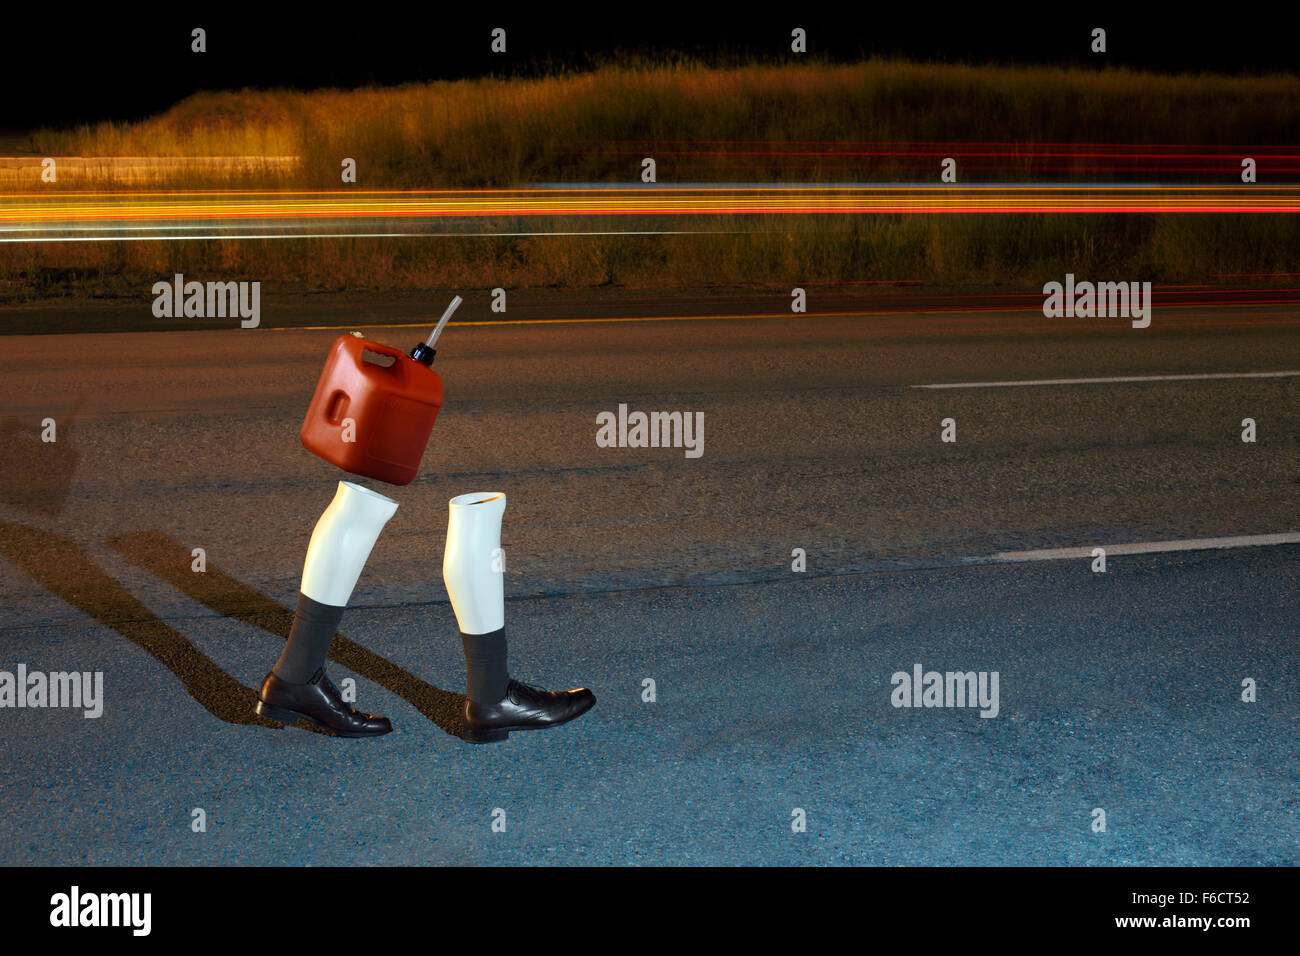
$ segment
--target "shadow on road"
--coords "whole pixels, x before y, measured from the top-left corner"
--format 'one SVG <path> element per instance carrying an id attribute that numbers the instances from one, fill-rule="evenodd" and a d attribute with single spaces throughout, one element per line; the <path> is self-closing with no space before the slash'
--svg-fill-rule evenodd
<path id="1" fill-rule="evenodd" d="M 84 396 L 78 395 L 70 412 L 43 420 L 38 428 L 11 416 L 0 423 L 0 500 L 23 511 L 57 517 L 63 512 L 72 486 L 80 456 L 78 450 L 70 443 L 73 436 L 72 424 L 84 403 Z M 49 422 L 57 440 L 44 442 L 41 436 Z"/>
<path id="2" fill-rule="evenodd" d="M 107 544 L 132 563 L 150 572 L 219 614 L 259 628 L 287 640 L 294 620 L 293 613 L 267 596 L 235 579 L 209 563 L 202 574 L 191 570 L 192 555 L 189 549 L 161 532 L 131 532 L 110 538 Z M 335 634 L 329 655 L 330 659 L 400 696 L 447 733 L 462 738 L 464 696 L 434 686 L 340 634 Z"/>
<path id="3" fill-rule="evenodd" d="M 229 723 L 279 728 L 280 724 L 259 718 L 254 712 L 256 692 L 236 681 L 193 645 L 183 635 L 163 622 L 112 578 L 98 567 L 77 544 L 62 535 L 0 520 L 0 552 L 41 586 L 149 653 L 178 677 L 189 694 L 216 718 Z"/>

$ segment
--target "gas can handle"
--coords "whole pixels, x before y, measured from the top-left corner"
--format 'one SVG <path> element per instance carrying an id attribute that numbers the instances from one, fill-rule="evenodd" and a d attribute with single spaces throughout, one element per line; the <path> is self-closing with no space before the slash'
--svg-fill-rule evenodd
<path id="1" fill-rule="evenodd" d="M 406 357 L 405 353 L 399 349 L 365 339 L 364 350 L 369 351 L 399 359 Z"/>

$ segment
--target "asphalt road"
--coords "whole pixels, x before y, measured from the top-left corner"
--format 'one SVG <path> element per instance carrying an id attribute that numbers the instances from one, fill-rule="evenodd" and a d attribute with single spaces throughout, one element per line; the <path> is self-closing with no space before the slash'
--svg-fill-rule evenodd
<path id="1" fill-rule="evenodd" d="M 23 863 L 809 862 L 830 863 L 1294 863 L 1300 860 L 1299 707 L 1300 545 L 1112 556 L 1104 575 L 1087 558 L 988 564 L 1000 552 L 1274 534 L 1300 530 L 1300 377 L 1228 378 L 957 389 L 916 388 L 928 384 L 1300 370 L 1300 322 L 1291 306 L 1157 310 L 1151 328 L 1005 312 L 451 327 L 436 360 L 448 394 L 419 478 L 388 493 L 400 503 L 358 586 L 330 672 L 358 678 L 360 704 L 394 718 L 395 734 L 361 743 L 250 723 L 251 693 L 281 647 L 308 537 L 340 474 L 301 449 L 296 433 L 332 332 L 278 329 L 5 337 L 1 358 L 0 669 L 104 671 L 104 715 L 4 708 L 0 860 Z M 504 490 L 512 672 L 537 684 L 593 687 L 599 704 L 573 726 L 476 749 L 454 736 L 463 665 L 440 573 L 447 498 L 475 490 Z M 705 452 L 596 447 L 596 414 L 618 408 L 704 412 Z M 892 673 L 924 669 L 999 672 L 1000 710 L 891 707 Z M 377 340 L 409 347 L 417 330 L 364 329 Z M 44 417 L 59 422 L 56 444 L 37 440 Z M 956 419 L 957 442 L 940 442 L 942 419 Z M 204 808 L 208 832 L 191 832 L 192 809 Z M 209 570 L 191 572 L 191 549 L 202 547 Z M 1258 441 L 1241 442 L 1242 419 L 1255 419 Z M 807 571 L 791 571 L 792 549 L 806 550 Z M 493 808 L 506 811 L 506 832 L 491 831 Z M 794 808 L 806 811 L 807 832 L 791 831 Z M 1092 832 L 1095 808 L 1107 811 L 1107 832 Z M 1240 700 L 1246 678 L 1258 686 L 1255 703 Z"/>

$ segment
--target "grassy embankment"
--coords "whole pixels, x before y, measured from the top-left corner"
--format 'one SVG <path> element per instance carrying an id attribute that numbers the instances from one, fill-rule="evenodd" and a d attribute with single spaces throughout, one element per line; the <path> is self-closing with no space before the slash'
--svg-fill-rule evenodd
<path id="1" fill-rule="evenodd" d="M 475 188 L 551 182 L 637 183 L 641 156 L 656 155 L 659 181 L 916 181 L 917 170 L 880 157 L 787 157 L 763 154 L 791 143 L 937 142 L 1281 144 L 1300 113 L 1300 77 L 1167 76 L 1132 72 L 930 65 L 876 61 L 855 65 L 757 66 L 725 69 L 648 65 L 529 80 L 487 79 L 357 91 L 200 93 L 147 122 L 34 133 L 33 153 L 60 156 L 299 156 L 296 171 L 246 181 L 250 187 L 337 188 L 340 158 L 358 159 L 360 188 Z M 1176 282 L 1203 280 L 1208 273 L 1293 271 L 1300 240 L 1296 216 L 876 216 L 725 220 L 697 224 L 741 234 L 657 237 L 345 239 L 9 245 L 0 249 L 0 297 L 94 291 L 138 295 L 142 284 L 179 270 L 193 276 L 245 277 L 306 289 L 625 284 L 647 286 L 911 279 L 937 283 L 1035 284 L 1064 272 Z M 775 143 L 739 154 L 700 155 L 703 141 Z M 1028 159 L 1008 164 L 1003 179 L 1029 179 Z"/>

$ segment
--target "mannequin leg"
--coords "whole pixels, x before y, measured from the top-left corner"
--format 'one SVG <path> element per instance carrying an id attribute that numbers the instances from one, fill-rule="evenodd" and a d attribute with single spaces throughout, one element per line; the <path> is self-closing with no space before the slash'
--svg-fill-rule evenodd
<path id="1" fill-rule="evenodd" d="M 511 730 L 548 728 L 574 719 L 595 704 L 595 696 L 585 687 L 563 692 L 546 692 L 509 678 L 504 618 L 504 563 L 500 546 L 500 529 L 507 498 L 501 492 L 461 495 L 450 500 L 450 513 L 442 573 L 461 634 L 466 663 L 465 739 L 478 744 L 506 739 Z"/>
<path id="2" fill-rule="evenodd" d="M 335 497 L 318 521 L 309 544 L 301 580 L 298 610 L 289 640 L 272 672 L 289 683 L 304 683 L 323 665 L 339 621 L 380 532 L 397 509 L 396 503 L 382 495 L 345 480 L 339 483 Z"/>
<path id="3" fill-rule="evenodd" d="M 288 723 L 304 717 L 346 736 L 372 736 L 392 729 L 385 718 L 360 713 L 344 702 L 324 672 L 326 657 L 343 612 L 382 529 L 398 508 L 395 501 L 352 482 L 343 481 L 314 529 L 305 560 L 295 620 L 285 648 L 259 691 L 258 713 Z"/>
<path id="4" fill-rule="evenodd" d="M 506 502 L 504 493 L 462 495 L 452 499 L 443 566 L 443 576 L 460 629 L 467 670 L 467 697 L 476 703 L 491 704 L 505 696 L 507 688 L 507 648 L 504 627 L 504 585 L 500 553 L 500 529 Z"/>

